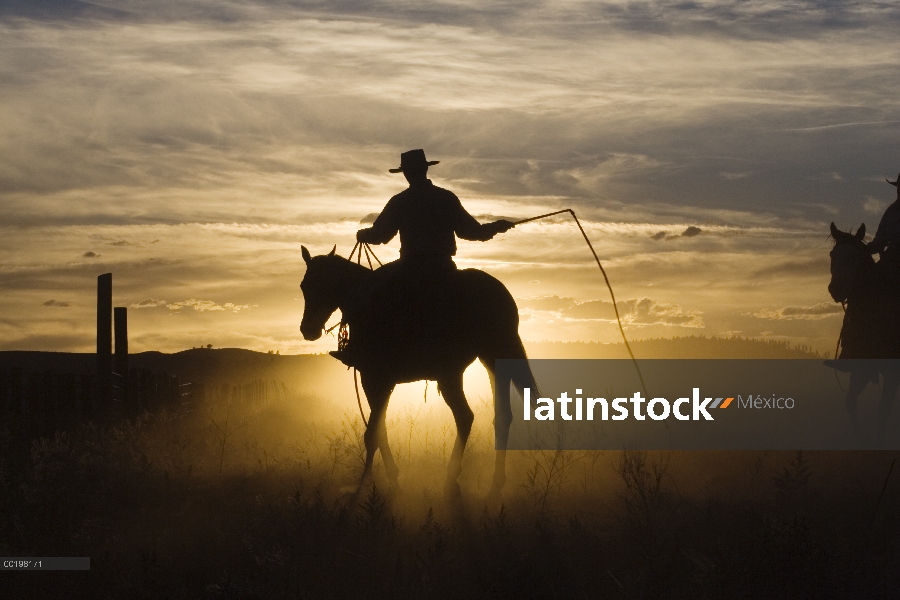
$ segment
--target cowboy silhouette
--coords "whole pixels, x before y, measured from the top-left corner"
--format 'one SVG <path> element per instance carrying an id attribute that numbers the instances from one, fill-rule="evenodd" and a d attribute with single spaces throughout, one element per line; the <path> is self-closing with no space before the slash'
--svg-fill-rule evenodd
<path id="1" fill-rule="evenodd" d="M 872 254 L 879 253 L 879 263 L 884 265 L 883 275 L 894 283 L 900 280 L 900 233 L 900 186 L 900 174 L 896 181 L 885 180 L 897 188 L 897 198 L 886 210 L 878 226 L 875 237 L 867 246 Z"/>
<path id="2" fill-rule="evenodd" d="M 366 309 L 376 295 L 384 297 L 388 289 L 395 301 L 412 305 L 418 300 L 427 301 L 422 298 L 424 290 L 436 282 L 451 276 L 457 270 L 452 258 L 456 253 L 456 236 L 466 240 L 485 241 L 512 228 L 514 224 L 507 219 L 481 224 L 465 210 L 457 196 L 449 191 L 434 185 L 427 177 L 428 167 L 440 162 L 427 160 L 423 149 L 414 149 L 401 154 L 400 168 L 388 169 L 392 173 L 403 173 L 409 184 L 408 188 L 390 199 L 371 227 L 359 230 L 357 234 L 358 243 L 385 244 L 399 233 L 401 242 L 400 259 L 379 268 L 366 288 L 357 291 L 356 300 L 344 316 L 345 322 L 351 323 L 351 340 L 344 348 L 330 353 L 349 366 L 358 366 L 360 350 L 356 341 L 359 336 L 352 333 L 355 313 Z"/>

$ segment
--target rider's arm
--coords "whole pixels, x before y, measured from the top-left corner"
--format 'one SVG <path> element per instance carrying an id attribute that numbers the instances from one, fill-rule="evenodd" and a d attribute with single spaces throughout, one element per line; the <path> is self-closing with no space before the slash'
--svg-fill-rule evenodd
<path id="1" fill-rule="evenodd" d="M 374 221 L 372 227 L 359 230 L 357 234 L 357 239 L 359 242 L 372 244 L 383 244 L 388 242 L 398 233 L 399 227 L 398 211 L 396 197 L 389 201 L 382 212 Z"/>
<path id="2" fill-rule="evenodd" d="M 896 207 L 892 205 L 885 212 L 880 222 L 874 238 L 867 246 L 872 253 L 879 252 L 883 252 L 888 245 L 892 243 L 896 244 L 900 243 L 900 207 Z"/>
<path id="3" fill-rule="evenodd" d="M 454 230 L 457 236 L 462 239 L 474 241 L 486 241 L 492 239 L 496 234 L 504 232 L 511 228 L 513 224 L 510 221 L 500 220 L 485 224 L 481 224 L 465 210 L 458 198 L 451 192 L 455 216 Z"/>

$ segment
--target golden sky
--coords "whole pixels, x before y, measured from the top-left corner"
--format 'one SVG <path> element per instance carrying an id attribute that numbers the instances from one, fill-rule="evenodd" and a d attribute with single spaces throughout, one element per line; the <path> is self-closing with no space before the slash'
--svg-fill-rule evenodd
<path id="1" fill-rule="evenodd" d="M 0 6 L 0 349 L 93 350 L 96 275 L 113 272 L 115 306 L 128 306 L 132 350 L 176 351 L 205 344 L 295 353 L 332 349 L 333 337 L 311 343 L 301 340 L 301 243 L 317 255 L 336 247 L 346 257 L 361 221 L 406 186 L 402 176 L 387 173 L 405 149 L 420 148 L 440 163 L 429 172 L 435 184 L 453 190 L 478 219 L 524 218 L 570 206 L 579 214 L 612 280 L 630 338 L 688 335 L 735 335 L 784 339 L 830 352 L 839 333 L 841 309 L 828 297 L 828 222 L 850 230 L 865 221 L 871 234 L 896 191 L 882 180 L 900 171 L 900 9 L 896 4 L 813 2 L 354 2 L 94 2 L 13 0 Z M 490 271 L 508 286 L 518 301 L 525 340 L 619 340 L 605 287 L 573 223 L 560 219 L 521 226 L 486 243 L 460 242 L 457 263 Z M 383 260 L 397 257 L 399 241 L 376 249 Z"/>

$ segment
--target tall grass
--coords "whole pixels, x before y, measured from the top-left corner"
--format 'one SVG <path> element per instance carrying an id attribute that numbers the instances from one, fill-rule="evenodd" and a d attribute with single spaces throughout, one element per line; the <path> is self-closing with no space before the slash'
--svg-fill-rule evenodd
<path id="1" fill-rule="evenodd" d="M 485 504 L 494 459 L 490 401 L 481 400 L 463 466 L 461 501 L 445 500 L 442 488 L 455 432 L 446 407 L 434 402 L 389 413 L 388 432 L 401 472 L 402 491 L 391 490 L 380 462 L 376 461 L 374 485 L 353 496 L 364 460 L 361 417 L 350 410 L 329 421 L 303 419 L 304 407 L 322 399 L 296 396 L 261 406 L 212 404 L 185 411 L 158 411 L 111 425 L 89 425 L 24 445 L 0 427 L 0 554 L 11 556 L 91 556 L 93 569 L 86 573 L 3 573 L 3 587 L 14 597 L 167 598 L 559 598 L 884 597 L 896 591 L 900 573 L 900 482 L 884 479 L 894 455 L 888 453 L 586 452 L 556 451 L 509 452 L 508 483 L 500 507 Z"/>

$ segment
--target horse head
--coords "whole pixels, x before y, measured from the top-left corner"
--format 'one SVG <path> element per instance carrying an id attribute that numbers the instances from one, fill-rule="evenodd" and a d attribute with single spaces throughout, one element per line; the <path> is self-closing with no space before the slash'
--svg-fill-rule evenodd
<path id="1" fill-rule="evenodd" d="M 862 224 L 855 234 L 838 230 L 832 221 L 830 230 L 835 243 L 830 255 L 831 261 L 831 280 L 828 286 L 829 293 L 836 302 L 846 302 L 857 281 L 857 277 L 861 269 L 868 264 L 874 264 L 871 254 L 867 249 L 864 240 L 866 225 Z"/>
<path id="2" fill-rule="evenodd" d="M 305 246 L 301 246 L 301 253 L 308 268 L 300 285 L 304 298 L 305 305 L 300 328 L 304 339 L 312 341 L 320 338 L 327 320 L 339 307 L 343 290 L 336 266 L 339 261 L 346 261 L 342 258 L 335 255 L 335 248 L 327 255 L 312 257 Z"/>

